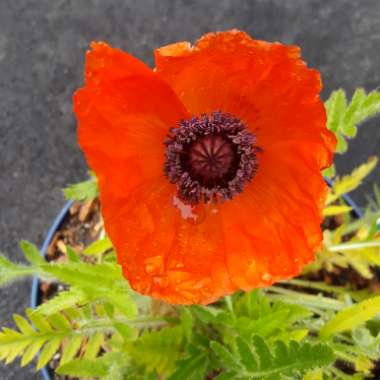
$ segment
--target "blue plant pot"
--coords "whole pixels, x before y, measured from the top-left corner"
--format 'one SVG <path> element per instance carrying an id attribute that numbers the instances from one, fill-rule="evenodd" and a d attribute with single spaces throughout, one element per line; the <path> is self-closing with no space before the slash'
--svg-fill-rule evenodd
<path id="1" fill-rule="evenodd" d="M 73 202 L 69 200 L 61 210 L 53 222 L 49 229 L 42 246 L 40 250 L 41 256 L 45 256 L 48 248 L 55 234 L 59 229 L 68 213 L 71 206 Z M 30 300 L 30 307 L 34 309 L 38 306 L 39 302 L 39 287 L 40 279 L 34 276 L 32 284 Z M 348 205 L 352 207 L 352 211 L 356 218 L 361 218 L 363 214 L 361 210 L 355 202 L 348 195 L 344 195 L 343 198 Z M 52 380 L 52 379 L 46 366 L 41 370 L 42 378 L 44 380 Z M 331 186 L 331 181 L 326 178 L 326 182 Z"/>

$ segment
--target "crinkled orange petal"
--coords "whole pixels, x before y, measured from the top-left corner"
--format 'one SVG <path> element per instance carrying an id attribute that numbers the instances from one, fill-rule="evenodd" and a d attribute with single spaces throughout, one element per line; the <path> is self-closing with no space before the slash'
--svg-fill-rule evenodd
<path id="1" fill-rule="evenodd" d="M 130 194 L 129 199 L 125 199 L 122 203 L 111 203 L 104 213 L 108 233 L 118 254 L 118 259 L 123 268 L 123 272 L 129 280 L 132 287 L 137 291 L 171 303 L 188 304 L 213 302 L 223 295 L 228 294 L 237 289 L 232 284 L 226 268 L 224 246 L 224 239 L 220 216 L 214 207 L 200 207 L 192 217 L 184 218 L 180 207 L 176 207 L 175 194 L 173 190 L 173 186 L 166 182 L 154 181 L 143 185 Z M 206 218 L 207 223 L 203 222 Z"/>
<path id="2" fill-rule="evenodd" d="M 175 126 L 180 119 L 188 116 L 185 109 L 171 88 L 150 69 L 141 62 L 126 53 L 102 43 L 92 43 L 92 49 L 86 55 L 85 86 L 74 94 L 74 108 L 78 121 L 78 139 L 91 168 L 97 175 L 103 207 L 106 208 L 111 199 L 128 197 L 128 193 L 137 186 L 154 178 L 163 177 L 164 149 L 163 141 L 170 127 Z"/>
<path id="3" fill-rule="evenodd" d="M 228 267 L 233 283 L 240 288 L 247 290 L 260 286 L 267 286 L 278 280 L 292 277 L 300 273 L 303 266 L 313 260 L 316 250 L 320 248 L 322 240 L 321 223 L 321 209 L 325 200 L 326 186 L 320 175 L 318 165 L 310 166 L 305 156 L 306 153 L 294 146 L 282 146 L 283 150 L 269 155 L 267 159 L 263 155 L 260 166 L 260 170 L 244 192 L 236 197 L 236 202 L 227 202 L 221 207 L 225 229 L 227 258 Z"/>

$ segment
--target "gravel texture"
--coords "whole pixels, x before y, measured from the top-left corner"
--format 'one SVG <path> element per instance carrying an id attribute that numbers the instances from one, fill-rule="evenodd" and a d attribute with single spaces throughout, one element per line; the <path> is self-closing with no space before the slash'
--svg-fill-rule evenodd
<path id="1" fill-rule="evenodd" d="M 245 30 L 257 38 L 299 44 L 303 49 L 303 55 L 307 62 L 321 71 L 325 86 L 324 97 L 333 89 L 341 87 L 351 93 L 358 86 L 363 86 L 368 90 L 376 88 L 380 82 L 380 0 L 353 1 L 349 0 L 201 0 L 197 1 L 183 0 L 79 0 L 0 0 L 0 249 L 15 260 L 22 260 L 16 243 L 23 237 L 39 244 L 52 219 L 64 203 L 61 188 L 66 184 L 78 181 L 86 175 L 86 164 L 76 143 L 75 124 L 71 108 L 72 91 L 81 84 L 84 53 L 90 40 L 103 40 L 127 50 L 152 66 L 152 49 L 157 46 L 180 40 L 194 40 L 204 32 L 229 29 L 235 27 Z M 340 172 L 345 172 L 380 150 L 380 119 L 375 119 L 363 126 L 348 158 L 338 160 Z M 23 282 L 0 291 L 0 325 L 9 325 L 12 312 L 20 312 L 28 304 L 29 282 Z M 38 379 L 30 367 L 20 371 L 15 364 L 6 368 L 0 365 L 0 380 Z M 370 190 L 374 181 L 380 182 L 380 175 L 378 171 L 354 197 L 362 204 L 365 199 L 364 192 Z"/>

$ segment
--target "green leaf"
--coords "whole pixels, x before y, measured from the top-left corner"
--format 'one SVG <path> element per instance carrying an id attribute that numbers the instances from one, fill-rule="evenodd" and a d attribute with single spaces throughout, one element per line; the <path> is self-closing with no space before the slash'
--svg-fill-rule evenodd
<path id="1" fill-rule="evenodd" d="M 52 264 L 46 264 L 42 266 L 43 271 L 69 285 L 76 286 L 82 289 L 92 289 L 96 292 L 103 291 L 108 291 L 114 287 L 116 280 L 121 280 L 123 279 L 120 268 L 117 264 L 103 263 L 94 265 L 82 262 L 78 263 Z"/>
<path id="2" fill-rule="evenodd" d="M 146 372 L 157 371 L 158 374 L 164 376 L 170 374 L 175 368 L 175 363 L 179 358 L 184 340 L 183 336 L 184 334 L 181 326 L 163 328 L 158 331 L 146 332 L 139 338 L 131 349 L 130 354 L 137 364 L 144 367 Z"/>
<path id="3" fill-rule="evenodd" d="M 217 315 L 219 311 L 214 309 L 211 307 L 205 307 L 196 305 L 191 307 L 191 311 L 197 319 L 199 319 L 202 323 L 206 324 L 210 323 L 218 321 L 217 320 Z"/>
<path id="4" fill-rule="evenodd" d="M 210 341 L 210 346 L 214 352 L 219 358 L 223 364 L 223 365 L 226 369 L 235 370 L 239 370 L 240 366 L 240 365 L 236 357 L 224 346 L 220 343 L 216 341 Z"/>
<path id="5" fill-rule="evenodd" d="M 66 198 L 67 199 L 79 201 L 90 200 L 94 199 L 98 197 L 98 188 L 96 178 L 92 177 L 91 179 L 75 184 L 71 185 L 63 190 Z"/>
<path id="6" fill-rule="evenodd" d="M 41 255 L 37 247 L 28 241 L 22 240 L 20 243 L 20 247 L 23 252 L 25 257 L 32 265 L 37 266 L 38 266 L 45 263 L 45 261 Z"/>
<path id="7" fill-rule="evenodd" d="M 248 371 L 255 371 L 257 368 L 257 363 L 255 358 L 249 346 L 241 337 L 237 337 L 236 343 L 240 358 L 241 363 L 243 364 Z"/>
<path id="8" fill-rule="evenodd" d="M 237 377 L 237 376 L 229 372 L 224 372 L 220 374 L 213 380 L 245 380 L 240 376 Z"/>
<path id="9" fill-rule="evenodd" d="M 17 264 L 15 264 L 10 261 L 4 256 L 0 254 L 0 286 L 4 285 L 12 281 L 20 279 L 24 277 L 36 274 L 38 271 L 36 268 Z"/>
<path id="10" fill-rule="evenodd" d="M 367 177 L 373 170 L 376 167 L 378 160 L 376 157 L 371 157 L 367 162 L 361 165 L 357 168 L 349 175 L 347 175 L 335 181 L 328 195 L 327 204 L 330 204 L 335 201 L 340 197 L 345 194 L 355 189 L 362 183 L 363 179 Z"/>
<path id="11" fill-rule="evenodd" d="M 334 216 L 344 214 L 350 212 L 352 209 L 352 207 L 344 205 L 339 205 L 341 206 L 329 206 L 323 209 L 323 216 L 325 217 L 330 216 Z"/>
<path id="12" fill-rule="evenodd" d="M 220 359 L 220 365 L 234 378 L 273 380 L 279 380 L 286 376 L 292 377 L 297 373 L 303 373 L 309 370 L 323 366 L 327 366 L 333 362 L 334 356 L 331 348 L 327 345 L 320 344 L 312 345 L 309 343 L 298 343 L 292 340 L 289 344 L 289 347 L 281 341 L 277 341 L 269 346 L 267 342 L 259 336 L 254 336 L 250 345 L 239 338 L 236 342 L 238 349 L 238 356 L 216 341 L 211 342 L 211 347 Z"/>
<path id="13" fill-rule="evenodd" d="M 66 248 L 66 255 L 68 259 L 69 262 L 80 262 L 80 260 L 79 256 L 71 246 L 67 245 Z"/>
<path id="14" fill-rule="evenodd" d="M 90 300 L 83 291 L 75 287 L 71 287 L 69 290 L 60 292 L 52 298 L 40 305 L 35 309 L 34 313 L 38 313 L 47 316 L 77 305 L 84 304 Z"/>
<path id="15" fill-rule="evenodd" d="M 339 312 L 329 321 L 321 328 L 320 333 L 320 337 L 324 339 L 329 337 L 334 334 L 344 331 L 351 330 L 363 324 L 369 320 L 373 318 L 378 314 L 380 314 L 380 296 L 377 296 L 358 303 Z"/>
<path id="16" fill-rule="evenodd" d="M 75 336 L 73 336 L 66 344 L 64 348 L 62 357 L 60 363 L 64 364 L 72 360 L 78 352 L 81 346 L 83 337 L 79 335 Z"/>
<path id="17" fill-rule="evenodd" d="M 100 332 L 99 332 L 89 338 L 86 347 L 85 351 L 84 358 L 89 360 L 91 359 L 95 359 L 97 356 L 105 339 L 104 334 Z"/>
<path id="18" fill-rule="evenodd" d="M 167 380 L 204 380 L 206 374 L 208 363 L 208 358 L 204 352 L 201 352 L 196 355 L 192 356 L 185 360 L 180 361 L 176 363 L 176 370 Z"/>
<path id="19" fill-rule="evenodd" d="M 57 368 L 56 372 L 61 375 L 73 376 L 83 378 L 92 377 L 100 378 L 106 376 L 108 373 L 109 365 L 98 359 L 97 360 L 81 359 L 76 359 L 63 364 L 62 364 Z"/>
<path id="20" fill-rule="evenodd" d="M 336 132 L 341 128 L 341 123 L 344 117 L 345 112 L 347 107 L 347 102 L 345 92 L 341 89 L 340 89 L 333 92 L 330 97 L 326 102 L 325 105 L 328 117 L 328 122 L 327 126 L 331 131 Z"/>
<path id="21" fill-rule="evenodd" d="M 14 313 L 13 318 L 17 326 L 22 333 L 26 335 L 33 335 L 35 332 L 31 325 L 29 324 L 27 320 L 19 315 L 15 314 Z"/>
<path id="22" fill-rule="evenodd" d="M 57 351 L 61 343 L 61 338 L 59 337 L 55 337 L 46 344 L 41 352 L 39 358 L 38 357 L 37 367 L 35 368 L 39 369 L 43 368 L 50 360 Z"/>
<path id="23" fill-rule="evenodd" d="M 103 239 L 98 240 L 94 242 L 86 248 L 83 252 L 83 254 L 89 255 L 100 254 L 104 253 L 109 250 L 113 248 L 112 243 L 108 237 L 104 237 Z"/>
<path id="24" fill-rule="evenodd" d="M 380 113 L 380 92 L 376 90 L 371 92 L 368 94 L 362 89 L 358 89 L 357 88 L 349 104 L 347 101 L 345 93 L 342 89 L 333 92 L 325 103 L 325 107 L 327 112 L 327 126 L 335 135 L 337 139 L 337 153 L 344 153 L 347 149 L 347 139 L 355 137 L 357 132 L 357 127 L 363 122 L 379 113 Z"/>
<path id="25" fill-rule="evenodd" d="M 188 341 L 191 341 L 193 333 L 194 323 L 193 317 L 189 309 L 185 307 L 181 309 L 181 324 L 183 328 L 185 336 Z"/>
<path id="26" fill-rule="evenodd" d="M 322 369 L 315 369 L 317 370 L 310 371 L 308 372 L 304 375 L 302 380 L 323 380 L 323 373 Z"/>
<path id="27" fill-rule="evenodd" d="M 262 338 L 258 336 L 254 336 L 253 341 L 257 356 L 258 356 L 260 369 L 269 369 L 273 366 L 272 360 L 272 356 L 268 346 Z M 284 347 L 284 345 L 286 350 L 286 346 L 281 342 L 278 342 L 278 346 Z M 279 352 L 283 353 L 283 350 L 279 350 Z M 281 355 L 280 358 L 283 359 L 283 355 Z"/>
<path id="28" fill-rule="evenodd" d="M 43 271 L 65 283 L 78 288 L 82 291 L 86 293 L 86 297 L 90 300 L 95 299 L 107 300 L 128 318 L 136 315 L 137 311 L 136 305 L 131 296 L 128 284 L 122 276 L 120 266 L 115 263 L 99 263 L 95 265 L 81 262 L 80 263 L 48 264 L 42 266 Z"/>
<path id="29" fill-rule="evenodd" d="M 54 313 L 56 314 L 49 315 L 47 319 L 51 326 L 55 329 L 64 332 L 68 332 L 71 330 L 71 326 L 69 322 L 65 316 L 61 313 Z"/>
<path id="30" fill-rule="evenodd" d="M 21 364 L 22 367 L 30 363 L 37 354 L 43 345 L 46 341 L 46 339 L 42 337 L 43 338 L 38 338 L 30 344 L 26 350 L 25 351 L 22 357 Z"/>
<path id="31" fill-rule="evenodd" d="M 128 357 L 122 352 L 109 352 L 93 360 L 85 358 L 83 359 L 75 359 L 61 365 L 57 368 L 56 372 L 61 375 L 65 375 L 70 376 L 84 378 L 91 377 L 102 378 L 112 380 L 118 380 L 123 373 L 128 363 Z"/>
<path id="32" fill-rule="evenodd" d="M 41 332 L 47 332 L 52 331 L 52 327 L 51 326 L 48 322 L 45 317 L 36 313 L 36 309 L 30 309 L 30 308 L 26 310 L 26 313 L 28 317 L 34 326 Z"/>

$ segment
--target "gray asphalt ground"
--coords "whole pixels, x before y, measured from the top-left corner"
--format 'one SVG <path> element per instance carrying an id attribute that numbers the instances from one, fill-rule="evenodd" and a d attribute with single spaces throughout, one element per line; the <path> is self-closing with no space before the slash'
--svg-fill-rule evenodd
<path id="1" fill-rule="evenodd" d="M 299 44 L 303 49 L 303 55 L 309 64 L 321 71 L 325 86 L 324 98 L 334 89 L 342 87 L 350 94 L 358 85 L 370 90 L 380 85 L 380 0 L 205 0 L 201 1 L 171 0 L 0 0 L 0 249 L 14 260 L 22 260 L 16 243 L 23 237 L 39 244 L 53 218 L 64 203 L 61 188 L 67 184 L 78 181 L 86 175 L 86 165 L 76 142 L 75 123 L 71 108 L 71 94 L 82 82 L 84 52 L 91 40 L 104 40 L 133 54 L 152 65 L 152 50 L 158 46 L 180 40 L 194 40 L 205 32 L 239 27 L 259 39 Z M 370 156 L 380 152 L 380 121 L 378 117 L 363 126 L 347 157 L 337 160 L 340 173 L 346 172 Z M 0 325 L 9 325 L 12 312 L 21 312 L 28 302 L 30 282 L 23 282 L 15 286 L 0 290 Z M 38 379 L 31 368 L 21 370 L 15 365 L 7 367 L 0 365 L 0 380 Z M 380 182 L 380 172 L 376 171 L 354 198 L 362 205 L 365 201 L 365 193 L 369 191 L 375 181 Z"/>

